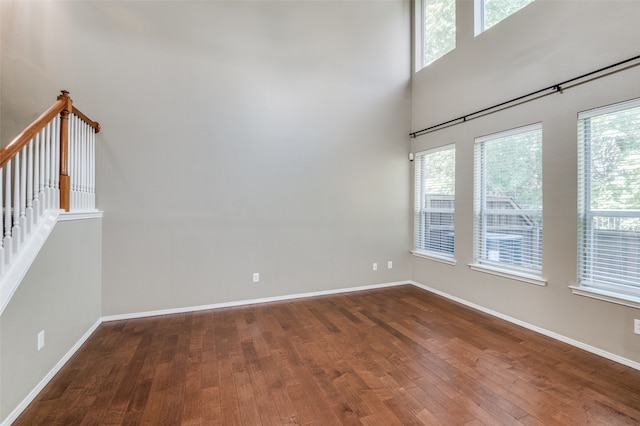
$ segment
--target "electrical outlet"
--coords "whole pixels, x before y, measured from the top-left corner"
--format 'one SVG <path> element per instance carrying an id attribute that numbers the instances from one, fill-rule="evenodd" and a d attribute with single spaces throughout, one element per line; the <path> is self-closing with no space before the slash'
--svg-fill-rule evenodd
<path id="1" fill-rule="evenodd" d="M 636 334 L 640 334 L 640 319 L 634 319 L 634 333 Z"/>
<path id="2" fill-rule="evenodd" d="M 392 261 L 388 261 L 388 269 L 392 269 L 393 267 L 393 263 Z"/>
<path id="3" fill-rule="evenodd" d="M 37 338 L 37 348 L 39 352 L 44 346 L 45 344 L 45 331 L 43 330 L 39 332 Z"/>
<path id="4" fill-rule="evenodd" d="M 372 269 L 375 271 L 376 271 L 378 267 L 377 263 L 373 263 Z"/>
<path id="5" fill-rule="evenodd" d="M 253 281 L 254 283 L 258 283 L 260 281 L 260 277 L 259 273 L 253 273 Z"/>

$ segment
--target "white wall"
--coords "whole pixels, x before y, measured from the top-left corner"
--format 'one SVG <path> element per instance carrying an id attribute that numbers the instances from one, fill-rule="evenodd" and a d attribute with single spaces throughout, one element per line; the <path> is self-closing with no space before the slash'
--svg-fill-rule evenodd
<path id="1" fill-rule="evenodd" d="M 62 222 L 58 222 L 11 300 L 0 317 L 0 421 L 6 418 L 27 396 L 78 341 L 101 318 L 101 251 L 102 219 L 89 219 Z M 45 347 L 37 351 L 37 335 L 41 330 L 45 330 Z"/>
<path id="2" fill-rule="evenodd" d="M 568 286 L 575 283 L 576 199 L 576 112 L 640 95 L 638 68 L 556 95 L 417 139 L 412 151 L 457 142 L 456 267 L 407 256 L 410 206 L 406 133 L 434 124 L 637 54 L 639 3 L 623 1 L 564 2 L 539 0 L 474 39 L 472 1 L 458 1 L 458 48 L 414 76 L 410 114 L 409 2 L 2 2 L 1 131 L 3 141 L 12 136 L 52 102 L 58 89 L 70 89 L 78 106 L 103 123 L 99 156 L 99 207 L 105 210 L 103 257 L 103 315 L 216 303 L 401 280 L 409 278 L 469 301 L 634 360 L 640 360 L 638 339 L 630 329 L 637 310 L 572 295 Z M 472 271 L 466 266 L 472 259 L 472 144 L 477 136 L 538 121 L 544 124 L 545 233 L 544 272 L 549 286 L 539 287 Z M 393 259 L 395 269 L 371 271 L 371 262 L 385 263 Z M 260 271 L 263 282 L 257 286 L 250 283 L 251 273 Z"/>
<path id="3" fill-rule="evenodd" d="M 456 229 L 455 252 L 457 263 L 454 267 L 413 256 L 413 280 L 467 301 L 640 363 L 640 336 L 633 335 L 633 318 L 640 318 L 639 310 L 571 294 L 569 286 L 576 284 L 577 194 L 577 112 L 625 100 L 640 97 L 640 66 L 536 101 L 417 138 L 411 145 L 414 152 L 449 143 L 456 143 Z M 414 75 L 412 129 L 418 130 L 565 80 L 638 54 L 640 2 L 614 1 L 571 2 L 538 0 L 478 37 L 473 38 L 473 3 L 459 0 L 458 26 L 465 28 L 459 36 L 456 50 Z M 536 122 L 543 122 L 544 245 L 543 250 L 543 276 L 548 279 L 548 286 L 542 287 L 470 270 L 468 265 L 473 259 L 473 145 L 475 137 Z"/>
<path id="4" fill-rule="evenodd" d="M 2 2 L 3 110 L 3 138 L 8 138 L 53 102 L 59 88 L 69 89 L 76 105 L 103 125 L 99 136 L 98 205 L 104 212 L 103 283 L 103 315 L 110 315 L 209 304 L 405 280 L 410 278 L 409 235 L 409 164 L 406 159 L 410 118 L 410 3 L 405 1 L 363 2 L 218 1 L 212 2 Z M 252 272 L 261 273 L 261 284 L 251 284 Z M 14 97 L 22 93 L 34 93 L 28 100 Z M 385 269 L 387 260 L 395 262 L 392 270 Z M 372 261 L 383 267 L 372 272 Z"/>

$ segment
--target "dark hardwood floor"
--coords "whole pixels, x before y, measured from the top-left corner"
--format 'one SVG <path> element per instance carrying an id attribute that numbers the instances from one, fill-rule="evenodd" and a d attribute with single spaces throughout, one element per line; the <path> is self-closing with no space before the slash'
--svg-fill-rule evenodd
<path id="1" fill-rule="evenodd" d="M 595 425 L 640 424 L 640 372 L 537 334 L 407 285 L 392 288 L 242 307 L 104 323 L 16 421 L 14 425 L 180 425 L 282 425 L 287 424 L 344 425 L 456 424 Z"/>

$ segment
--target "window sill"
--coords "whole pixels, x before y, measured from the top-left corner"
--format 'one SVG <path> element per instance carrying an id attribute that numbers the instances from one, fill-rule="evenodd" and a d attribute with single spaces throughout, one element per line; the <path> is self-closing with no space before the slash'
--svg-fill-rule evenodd
<path id="1" fill-rule="evenodd" d="M 542 278 L 531 275 L 520 274 L 505 270 L 489 267 L 485 265 L 477 264 L 470 264 L 467 266 L 472 270 L 484 273 L 490 274 L 507 278 L 527 283 L 542 286 L 547 286 L 547 280 Z"/>
<path id="2" fill-rule="evenodd" d="M 457 264 L 457 261 L 453 258 L 442 256 L 435 254 L 428 253 L 415 251 L 411 251 L 411 254 L 417 257 L 418 257 L 443 263 L 447 264 L 452 266 Z"/>
<path id="3" fill-rule="evenodd" d="M 599 289 L 582 285 L 577 285 L 575 286 L 570 286 L 572 293 L 578 295 L 609 302 L 634 308 L 640 309 L 640 297 L 633 296 Z"/>

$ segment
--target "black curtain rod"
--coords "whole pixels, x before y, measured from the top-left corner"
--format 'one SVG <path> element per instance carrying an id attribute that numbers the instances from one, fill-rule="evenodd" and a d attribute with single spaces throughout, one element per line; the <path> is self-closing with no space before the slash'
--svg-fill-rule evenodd
<path id="1" fill-rule="evenodd" d="M 472 113 L 431 126 L 414 132 L 410 133 L 410 138 L 415 138 L 442 128 L 458 124 L 463 123 L 484 113 L 490 113 L 490 111 L 509 106 L 509 105 L 537 95 L 557 93 L 561 93 L 564 89 L 563 86 L 620 66 L 640 59 L 640 54 L 633 57 L 610 65 L 564 81 L 529 93 L 489 107 L 478 110 Z"/>

